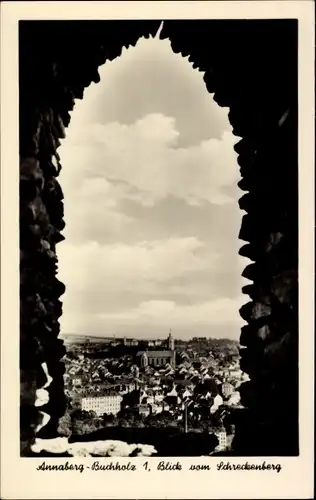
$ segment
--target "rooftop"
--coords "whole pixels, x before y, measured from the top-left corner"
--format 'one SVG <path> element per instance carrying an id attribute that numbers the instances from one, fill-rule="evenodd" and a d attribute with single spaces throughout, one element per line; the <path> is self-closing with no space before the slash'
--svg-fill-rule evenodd
<path id="1" fill-rule="evenodd" d="M 104 391 L 100 392 L 93 391 L 84 393 L 81 395 L 82 399 L 87 398 L 100 398 L 118 396 L 116 397 L 121 397 L 117 392 L 113 391 Z"/>
<path id="2" fill-rule="evenodd" d="M 172 357 L 173 355 L 173 351 L 169 350 L 150 350 L 146 351 L 139 351 L 136 356 L 140 356 L 146 353 L 148 357 L 155 358 Z"/>

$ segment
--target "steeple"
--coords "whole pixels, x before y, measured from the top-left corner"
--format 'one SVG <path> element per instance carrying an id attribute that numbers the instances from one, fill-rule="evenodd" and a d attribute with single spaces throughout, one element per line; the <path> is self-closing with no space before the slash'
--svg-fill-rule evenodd
<path id="1" fill-rule="evenodd" d="M 169 350 L 175 351 L 174 350 L 174 340 L 172 335 L 171 328 L 170 329 L 168 337 L 168 346 Z"/>

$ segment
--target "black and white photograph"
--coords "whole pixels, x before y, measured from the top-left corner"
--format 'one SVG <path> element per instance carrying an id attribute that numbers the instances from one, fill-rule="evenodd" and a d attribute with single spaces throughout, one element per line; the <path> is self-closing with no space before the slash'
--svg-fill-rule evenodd
<path id="1" fill-rule="evenodd" d="M 68 469 L 74 482 L 86 466 L 87 474 L 141 469 L 150 484 L 148 472 L 181 473 L 188 482 L 190 473 L 223 472 L 220 481 L 229 482 L 229 475 L 240 471 L 276 482 L 282 474 L 283 461 L 308 457 L 300 428 L 305 410 L 306 428 L 312 421 L 312 408 L 302 410 L 302 351 L 306 357 L 306 376 L 313 377 L 310 299 L 306 299 L 306 329 L 301 329 L 302 283 L 308 273 L 300 268 L 303 259 L 310 266 L 310 250 L 304 252 L 301 242 L 301 182 L 305 182 L 307 204 L 314 205 L 300 150 L 301 140 L 299 30 L 298 15 L 246 16 L 211 15 L 211 4 L 244 4 L 249 2 L 209 2 L 209 13 L 189 17 L 190 8 L 173 16 L 164 9 L 150 17 L 149 2 L 144 2 L 145 14 L 126 16 L 118 9 L 131 2 L 117 2 L 116 16 L 79 15 L 79 2 L 73 2 L 73 16 L 20 16 L 17 25 L 17 119 L 19 170 L 17 176 L 18 218 L 12 258 L 19 253 L 17 332 L 18 367 L 10 374 L 19 379 L 17 433 L 20 460 L 36 471 L 42 481 L 66 479 Z M 163 498 L 176 498 L 175 490 L 171 493 L 162 492 Z M 302 334 L 310 345 L 300 346 Z M 174 2 L 187 7 L 196 2 Z M 304 396 L 312 403 L 312 391 Z"/>

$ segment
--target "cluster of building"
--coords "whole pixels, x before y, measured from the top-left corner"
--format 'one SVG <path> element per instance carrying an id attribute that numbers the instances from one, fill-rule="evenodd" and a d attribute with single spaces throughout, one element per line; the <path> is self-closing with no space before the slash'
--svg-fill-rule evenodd
<path id="1" fill-rule="evenodd" d="M 82 353 L 68 361 L 65 378 L 68 394 L 81 410 L 92 411 L 99 417 L 105 414 L 118 415 L 122 409 L 129 408 L 143 418 L 161 413 L 167 413 L 177 420 L 184 420 L 185 424 L 192 418 L 199 420 L 214 414 L 223 408 L 240 407 L 239 385 L 247 378 L 239 367 L 238 355 L 226 360 L 210 351 L 207 355 L 201 356 L 197 353 L 189 353 L 185 350 L 177 351 L 171 330 L 166 340 L 148 341 L 147 345 L 142 341 L 143 349 L 138 351 L 132 356 L 127 355 L 118 359 L 92 359 L 85 357 Z M 216 430 L 219 441 L 218 450 L 226 449 L 230 440 L 224 427 Z M 138 347 L 137 339 L 119 339 L 118 342 L 126 347 Z M 132 402 L 126 403 L 126 395 L 132 395 Z"/>

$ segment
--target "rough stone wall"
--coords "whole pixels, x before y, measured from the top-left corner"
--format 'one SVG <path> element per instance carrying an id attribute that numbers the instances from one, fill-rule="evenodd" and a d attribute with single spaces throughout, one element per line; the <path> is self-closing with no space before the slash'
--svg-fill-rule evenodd
<path id="1" fill-rule="evenodd" d="M 297 25 L 294 21 L 270 21 L 268 30 L 265 21 L 229 21 L 224 24 L 220 21 L 200 22 L 165 23 L 161 36 L 171 40 L 173 50 L 189 56 L 193 66 L 205 72 L 204 79 L 209 92 L 214 93 L 214 100 L 221 106 L 229 107 L 229 118 L 235 135 L 242 138 L 235 146 L 242 178 L 238 185 L 244 193 L 239 200 L 240 208 L 247 213 L 243 216 L 239 238 L 245 242 L 239 253 L 254 261 L 245 268 L 243 276 L 252 281 L 242 290 L 251 300 L 239 310 L 242 317 L 248 324 L 242 329 L 240 342 L 245 348 L 241 350 L 241 368 L 250 375 L 251 381 L 241 387 L 242 402 L 248 409 L 237 424 L 234 452 L 249 455 L 281 455 L 298 453 L 297 419 L 298 395 L 298 195 L 297 112 Z"/>
<path id="2" fill-rule="evenodd" d="M 239 311 L 247 323 L 241 334 L 242 354 L 241 366 L 251 377 L 251 382 L 243 386 L 242 399 L 248 409 L 236 427 L 235 452 L 240 454 L 297 454 L 297 331 L 297 211 L 297 59 L 296 21 L 288 21 L 271 23 L 242 21 L 181 22 L 165 21 L 161 37 L 171 39 L 173 51 L 188 55 L 194 66 L 205 72 L 204 79 L 217 104 L 230 107 L 229 117 L 235 134 L 242 138 L 236 146 L 242 179 L 239 185 L 245 193 L 240 200 L 240 206 L 245 212 L 239 238 L 247 242 L 239 252 L 254 261 L 243 272 L 252 282 L 243 291 L 250 296 L 250 302 Z M 63 239 L 63 194 L 57 179 L 61 168 L 57 150 L 76 98 L 82 98 L 84 90 L 92 81 L 99 82 L 98 66 L 120 55 L 123 46 L 135 45 L 139 37 L 157 33 L 160 22 L 145 21 L 112 23 L 107 21 L 65 22 L 20 22 L 20 229 L 21 273 L 21 453 L 27 456 L 44 412 L 51 418 L 37 435 L 44 438 L 57 436 L 58 418 L 64 413 L 65 401 L 63 390 L 63 343 L 58 338 L 62 304 L 60 298 L 66 288 L 57 278 L 56 244 Z M 44 386 L 47 378 L 42 367 L 45 362 L 52 381 L 47 389 L 50 398 L 45 406 L 35 407 L 36 391 Z"/>
<path id="3" fill-rule="evenodd" d="M 58 419 L 63 415 L 66 404 L 63 387 L 64 364 L 60 361 L 66 350 L 58 336 L 60 328 L 58 320 L 62 313 L 62 303 L 60 299 L 66 287 L 56 278 L 57 270 L 56 244 L 64 239 L 61 233 L 65 225 L 63 218 L 63 193 L 57 179 L 61 168 L 60 160 L 57 149 L 70 121 L 70 112 L 74 106 L 76 98 L 82 99 L 85 88 L 93 81 L 99 82 L 98 66 L 120 55 L 123 46 L 135 45 L 140 35 L 155 34 L 160 22 L 132 23 L 122 22 L 115 26 L 111 23 L 93 22 L 93 26 L 78 22 L 20 22 L 20 177 L 20 359 L 21 381 L 21 455 L 28 455 L 36 433 L 39 437 L 50 438 L 57 436 Z M 47 364 L 48 372 L 52 380 L 48 388 L 49 398 L 46 404 L 35 407 L 36 391 L 45 385 L 47 378 L 42 367 L 43 362 Z M 49 422 L 39 430 L 44 413 L 50 416 Z"/>

